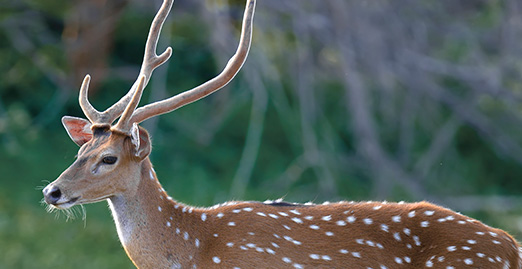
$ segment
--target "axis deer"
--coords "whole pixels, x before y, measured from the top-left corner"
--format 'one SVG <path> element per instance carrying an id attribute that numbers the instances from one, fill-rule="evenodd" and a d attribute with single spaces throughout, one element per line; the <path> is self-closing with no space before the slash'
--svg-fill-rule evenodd
<path id="1" fill-rule="evenodd" d="M 343 202 L 319 205 L 286 203 L 281 201 L 265 202 L 230 202 L 208 208 L 195 208 L 173 200 L 164 190 L 158 180 L 149 159 L 151 144 L 148 132 L 137 124 L 147 119 L 168 112 L 195 101 L 223 87 L 236 75 L 245 61 L 250 47 L 255 0 L 247 0 L 239 46 L 236 53 L 217 77 L 193 89 L 170 98 L 137 108 L 141 95 L 155 68 L 167 61 L 171 55 L 171 48 L 156 56 L 156 46 L 161 28 L 174 0 L 165 0 L 152 23 L 147 41 L 141 70 L 137 80 L 126 95 L 105 111 L 99 112 L 88 102 L 87 93 L 90 77 L 86 75 L 80 90 L 79 103 L 88 120 L 65 116 L 62 121 L 69 135 L 80 147 L 76 161 L 43 191 L 46 203 L 62 210 L 77 205 L 107 200 L 114 218 L 119 238 L 127 254 L 136 266 L 142 268 L 302 268 L 306 267 L 343 268 L 522 268 L 521 255 L 517 242 L 507 233 L 455 212 L 429 203 Z"/>

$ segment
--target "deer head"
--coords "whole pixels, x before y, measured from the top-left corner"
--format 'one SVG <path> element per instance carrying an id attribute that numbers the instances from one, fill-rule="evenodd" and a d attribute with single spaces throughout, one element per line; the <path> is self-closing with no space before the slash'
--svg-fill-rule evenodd
<path id="1" fill-rule="evenodd" d="M 88 91 L 90 76 L 86 76 L 80 89 L 79 100 L 80 105 L 87 119 L 66 116 L 61 120 L 64 126 L 72 140 L 80 146 L 76 161 L 55 180 L 43 190 L 45 200 L 49 205 L 62 209 L 68 208 L 74 205 L 101 201 L 124 192 L 135 192 L 140 179 L 140 165 L 148 158 L 151 148 L 151 142 L 147 131 L 138 125 L 146 119 L 169 112 L 200 99 L 220 89 L 229 83 L 240 70 L 247 57 L 251 42 L 253 17 L 255 4 L 254 0 L 247 1 L 239 45 L 236 52 L 219 75 L 201 85 L 167 99 L 163 100 L 137 108 L 142 94 L 155 68 L 166 62 L 172 54 L 172 50 L 169 46 L 160 56 L 156 54 L 158 40 L 161 29 L 172 6 L 173 0 L 165 0 L 155 17 L 152 23 L 147 40 L 143 60 L 138 78 L 126 95 L 105 111 L 100 112 L 93 107 L 88 99 Z M 119 117 L 118 123 L 112 123 Z"/>

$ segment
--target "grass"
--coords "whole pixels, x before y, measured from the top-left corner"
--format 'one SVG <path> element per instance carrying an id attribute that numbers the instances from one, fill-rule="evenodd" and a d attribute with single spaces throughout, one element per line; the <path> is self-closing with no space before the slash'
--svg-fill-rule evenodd
<path id="1" fill-rule="evenodd" d="M 0 251 L 3 257 L 0 261 L 0 268 L 133 268 L 118 240 L 112 220 L 107 208 L 102 203 L 90 206 L 89 211 L 93 211 L 85 221 L 81 219 L 65 221 L 66 217 L 60 211 L 49 215 L 43 206 L 38 206 L 39 200 L 31 200 L 35 203 L 20 203 L 3 191 L 0 197 L 0 236 L 1 240 Z"/>

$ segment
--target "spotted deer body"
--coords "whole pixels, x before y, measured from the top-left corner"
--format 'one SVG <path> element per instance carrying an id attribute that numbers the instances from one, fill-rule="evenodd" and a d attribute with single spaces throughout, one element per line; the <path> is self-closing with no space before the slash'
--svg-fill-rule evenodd
<path id="1" fill-rule="evenodd" d="M 139 257 L 144 260 L 133 259 L 136 264 L 144 268 L 255 268 L 459 268 L 521 268 L 518 243 L 504 231 L 489 227 L 478 221 L 455 212 L 429 203 L 343 202 L 317 205 L 274 202 L 230 202 L 209 208 L 196 208 L 176 202 L 161 187 L 149 162 L 142 165 L 140 190 L 148 194 L 128 197 L 142 206 L 128 209 L 132 216 L 121 212 L 113 199 L 109 200 L 117 223 L 120 238 L 130 257 Z M 127 224 L 120 223 L 123 215 Z M 128 227 L 129 219 L 134 224 Z"/>
<path id="2" fill-rule="evenodd" d="M 240 42 L 237 50 L 220 74 L 206 83 L 170 98 L 137 108 L 143 91 L 155 68 L 167 61 L 171 55 L 171 47 L 158 56 L 156 50 L 159 33 L 174 0 L 165 0 L 152 23 L 146 45 L 143 63 L 138 78 L 127 94 L 105 111 L 99 112 L 88 102 L 87 93 L 90 80 L 88 74 L 82 84 L 78 101 L 87 119 L 64 117 L 62 121 L 69 135 L 80 147 L 76 161 L 43 190 L 45 201 L 54 208 L 65 209 L 80 204 L 108 201 L 114 218 L 119 238 L 126 252 L 135 265 L 140 268 L 364 268 L 454 268 L 522 268 L 519 247 L 516 241 L 507 233 L 455 212 L 429 203 L 340 202 L 317 205 L 276 202 L 230 202 L 209 208 L 196 208 L 177 202 L 168 196 L 157 179 L 149 158 L 151 147 L 149 133 L 137 124 L 151 117 L 169 112 L 208 95 L 225 86 L 237 73 L 245 61 L 250 47 L 255 0 L 247 0 Z"/>
<path id="3" fill-rule="evenodd" d="M 429 203 L 343 202 L 317 205 L 274 202 L 230 202 L 209 208 L 196 208 L 176 202 L 164 192 L 149 165 L 144 164 L 140 188 L 153 195 L 141 197 L 145 208 L 132 208 L 136 226 L 125 232 L 122 224 L 117 222 L 120 238 L 130 258 L 136 255 L 144 259 L 142 268 L 156 267 L 161 268 L 177 267 L 184 268 L 389 268 L 520 268 L 520 254 L 517 242 L 504 231 L 489 227 L 478 221 L 455 212 Z M 138 239 L 155 234 L 145 240 L 152 245 L 145 247 Z M 120 212 L 111 200 L 113 215 L 119 216 Z M 144 250 L 151 250 L 145 256 Z M 140 197 L 128 197 L 133 200 Z"/>

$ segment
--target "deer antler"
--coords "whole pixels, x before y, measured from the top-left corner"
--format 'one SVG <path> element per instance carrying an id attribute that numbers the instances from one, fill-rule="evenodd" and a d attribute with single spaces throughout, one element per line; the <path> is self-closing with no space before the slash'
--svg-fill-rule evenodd
<path id="1" fill-rule="evenodd" d="M 229 83 L 239 71 L 244 63 L 248 54 L 251 45 L 253 17 L 255 8 L 255 0 L 247 0 L 247 5 L 244 13 L 242 30 L 239 44 L 236 52 L 231 58 L 221 73 L 212 79 L 199 86 L 164 100 L 158 101 L 135 110 L 132 114 L 127 123 L 117 124 L 119 127 L 131 126 L 131 123 L 139 123 L 154 116 L 170 112 L 176 109 L 200 99 L 220 89 Z"/>
<path id="2" fill-rule="evenodd" d="M 131 100 L 127 105 L 127 106 L 120 119 L 116 125 L 111 129 L 114 130 L 118 130 L 118 131 L 126 133 L 130 128 L 131 123 L 130 120 L 131 116 L 132 118 L 132 113 L 136 108 L 138 105 L 141 98 L 141 96 L 145 87 L 145 82 L 147 79 L 144 75 L 140 75 L 138 79 L 138 85 L 136 91 L 135 91 Z"/>
<path id="3" fill-rule="evenodd" d="M 86 75 L 80 90 L 79 101 L 81 108 L 88 119 L 94 124 L 106 124 L 110 125 L 117 118 L 122 114 L 133 96 L 138 90 L 138 86 L 142 85 L 143 89 L 148 83 L 154 69 L 166 62 L 170 57 L 172 53 L 172 48 L 168 47 L 161 55 L 156 55 L 157 44 L 161 29 L 171 9 L 174 0 L 165 0 L 160 8 L 153 21 L 150 28 L 145 48 L 144 57 L 138 77 L 128 93 L 117 102 L 106 110 L 102 112 L 97 111 L 90 103 L 88 100 L 88 88 L 90 80 L 90 76 Z"/>

